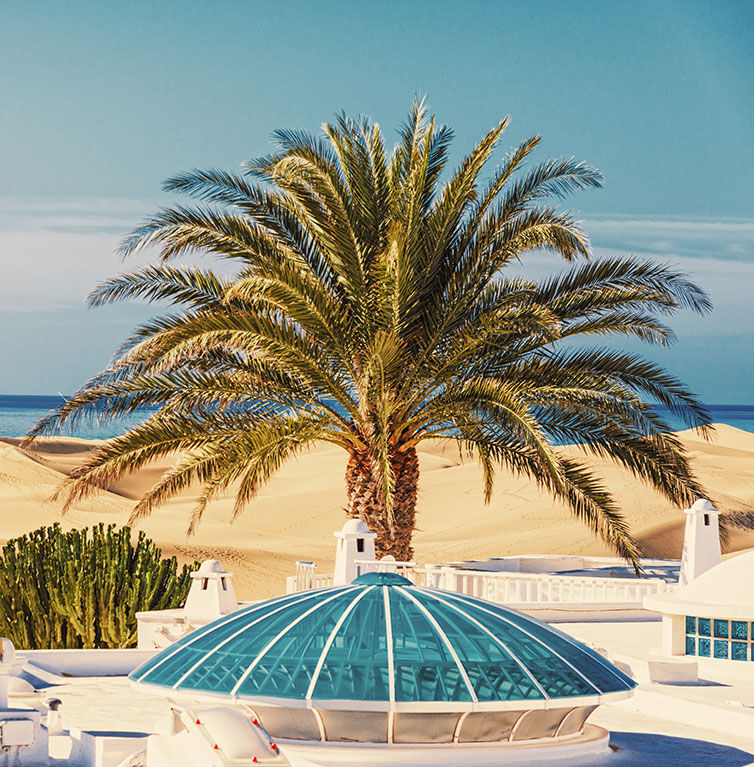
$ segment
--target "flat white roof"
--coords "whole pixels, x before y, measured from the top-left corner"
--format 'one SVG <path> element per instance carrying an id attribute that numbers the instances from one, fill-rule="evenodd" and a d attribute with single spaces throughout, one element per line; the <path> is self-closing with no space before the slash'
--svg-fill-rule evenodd
<path id="1" fill-rule="evenodd" d="M 754 620 L 754 590 L 752 586 L 754 579 L 754 550 L 730 558 L 706 571 L 688 585 L 672 591 L 646 597 L 644 602 L 646 608 L 667 614 L 748 620 Z"/>

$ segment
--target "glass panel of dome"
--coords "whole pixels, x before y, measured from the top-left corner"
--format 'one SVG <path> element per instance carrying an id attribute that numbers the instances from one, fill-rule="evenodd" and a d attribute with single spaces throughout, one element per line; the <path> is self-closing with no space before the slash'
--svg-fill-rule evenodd
<path id="1" fill-rule="evenodd" d="M 714 643 L 714 657 L 720 659 L 724 658 L 728 658 L 728 648 L 729 644 L 727 641 L 715 640 Z"/>
<path id="2" fill-rule="evenodd" d="M 686 630 L 686 634 L 696 634 L 696 618 L 691 616 L 686 616 L 685 620 Z"/>
<path id="3" fill-rule="evenodd" d="M 710 636 L 711 632 L 711 622 L 709 618 L 698 618 L 697 625 L 698 623 L 698 634 L 701 636 Z"/>
<path id="4" fill-rule="evenodd" d="M 326 740 L 333 742 L 360 742 L 383 743 L 387 742 L 388 713 L 384 712 L 342 711 L 320 710 L 324 726 Z"/>
<path id="5" fill-rule="evenodd" d="M 554 709 L 550 710 L 531 710 L 525 713 L 514 729 L 512 735 L 512 741 L 527 740 L 554 736 L 555 733 L 570 709 Z"/>
<path id="6" fill-rule="evenodd" d="M 443 629 L 468 675 L 479 701 L 545 698 L 532 678 L 492 634 L 487 632 L 480 623 L 463 612 L 463 607 L 444 600 L 442 596 L 418 591 L 416 597 Z"/>
<path id="7" fill-rule="evenodd" d="M 389 700 L 389 673 L 383 588 L 374 586 L 355 606 L 344 620 L 326 656 L 312 692 L 312 699 L 371 700 Z"/>
<path id="8" fill-rule="evenodd" d="M 446 597 L 465 604 L 464 609 L 475 618 L 488 625 L 508 647 L 514 647 L 517 656 L 535 677 L 550 697 L 596 694 L 602 692 L 633 689 L 635 682 L 616 669 L 611 668 L 603 657 L 586 647 L 576 643 L 572 638 L 550 626 L 546 626 L 514 610 L 489 603 L 482 603 L 464 595 L 444 593 Z"/>
<path id="9" fill-rule="evenodd" d="M 315 741 L 320 740 L 320 733 L 316 715 L 309 709 L 266 706 L 259 706 L 254 704 L 253 710 L 259 719 L 262 725 L 272 737 L 299 740 L 306 740 Z"/>
<path id="10" fill-rule="evenodd" d="M 709 639 L 705 638 L 700 638 L 698 641 L 698 656 L 709 657 L 710 655 L 711 647 L 711 643 Z"/>
<path id="11" fill-rule="evenodd" d="M 452 743 L 458 720 L 462 714 L 458 712 L 454 713 L 407 713 L 401 712 L 395 714 L 393 728 L 393 743 Z"/>
<path id="12" fill-rule="evenodd" d="M 588 678 L 590 685 L 599 688 L 602 692 L 632 689 L 636 686 L 634 680 L 621 672 L 601 655 L 584 644 L 575 642 L 571 636 L 551 626 L 547 626 L 522 613 L 508 609 L 507 611 L 517 622 L 522 629 L 533 635 L 557 653 L 566 662 L 576 667 L 581 675 Z"/>
<path id="13" fill-rule="evenodd" d="M 745 642 L 741 642 L 733 641 L 731 644 L 731 659 L 736 660 L 747 660 L 747 645 Z"/>
<path id="14" fill-rule="evenodd" d="M 395 676 L 395 700 L 400 701 L 430 701 L 435 700 L 472 701 L 471 693 L 452 654 L 439 633 L 417 605 L 403 592 L 403 588 L 391 588 L 390 593 L 391 614 Z"/>
<path id="15" fill-rule="evenodd" d="M 481 608 L 467 601 L 464 608 L 471 616 L 487 624 L 496 635 L 509 647 L 514 647 L 517 658 L 550 697 L 597 694 L 598 688 L 592 684 L 567 661 L 555 654 L 551 648 L 551 643 L 542 641 L 507 621 L 504 616 L 491 612 L 486 604 Z M 558 637 L 554 636 L 555 644 L 558 645 Z M 521 616 L 514 614 L 516 618 Z"/>
<path id="16" fill-rule="evenodd" d="M 685 651 L 687 655 L 695 655 L 695 651 L 696 641 L 694 637 L 686 637 L 685 642 Z"/>
<path id="17" fill-rule="evenodd" d="M 131 674 L 130 678 L 136 680 L 142 679 L 149 683 L 172 685 L 191 664 L 188 657 L 193 656 L 196 661 L 220 641 L 254 620 L 287 603 L 296 603 L 304 597 L 300 594 L 293 594 L 271 601 L 263 605 L 254 605 L 240 610 L 229 616 L 221 617 L 201 628 L 188 634 L 157 654 Z M 169 673 L 170 666 L 165 666 L 169 658 L 173 658 L 178 650 L 182 651 L 177 654 L 180 659 L 176 668 L 175 661 L 171 664 L 173 671 Z M 207 636 L 211 632 L 212 637 Z M 155 673 L 149 673 L 156 669 Z"/>
<path id="18" fill-rule="evenodd" d="M 327 593 L 319 593 L 318 598 L 292 604 L 277 612 L 273 609 L 263 620 L 255 625 L 251 624 L 220 647 L 216 645 L 201 662 L 180 684 L 181 689 L 202 690 L 223 693 L 231 693 L 238 682 L 260 653 L 283 631 L 287 634 L 296 621 L 311 610 L 310 616 L 314 616 L 328 604 L 330 599 L 341 602 L 343 608 L 352 600 L 355 589 L 343 589 Z M 238 690 L 239 694 L 243 694 L 246 690 Z"/>
<path id="19" fill-rule="evenodd" d="M 566 716 L 560 726 L 557 732 L 557 737 L 562 737 L 576 734 L 581 732 L 588 717 L 596 708 L 596 706 L 585 706 L 572 709 Z"/>
<path id="20" fill-rule="evenodd" d="M 340 617 L 354 601 L 365 593 L 362 589 L 344 595 L 323 604 L 310 614 L 291 627 L 278 641 L 267 650 L 239 688 L 238 693 L 274 697 L 290 697 L 303 698 L 307 693 L 312 677 L 325 646 Z"/>
<path id="21" fill-rule="evenodd" d="M 524 711 L 501 711 L 499 712 L 472 712 L 465 717 L 460 727 L 458 740 L 462 743 L 467 742 L 493 742 L 507 740 L 513 727 L 519 718 L 523 715 Z"/>
<path id="22" fill-rule="evenodd" d="M 733 620 L 731 623 L 731 637 L 735 639 L 739 639 L 744 640 L 748 639 L 748 623 L 745 621 L 739 621 Z"/>
<path id="23" fill-rule="evenodd" d="M 729 634 L 729 622 L 726 620 L 714 619 L 714 636 L 717 638 L 728 638 Z"/>

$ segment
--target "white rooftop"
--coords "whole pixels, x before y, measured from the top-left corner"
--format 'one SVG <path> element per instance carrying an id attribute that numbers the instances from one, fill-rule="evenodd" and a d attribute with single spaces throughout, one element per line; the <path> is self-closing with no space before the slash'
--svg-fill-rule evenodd
<path id="1" fill-rule="evenodd" d="M 754 550 L 730 558 L 704 572 L 689 584 L 673 591 L 646 598 L 645 603 L 647 607 L 667 614 L 701 616 L 712 618 L 754 620 Z"/>
<path id="2" fill-rule="evenodd" d="M 614 751 L 578 767 L 659 767 L 670 764 L 686 765 L 702 764 L 706 767 L 746 767 L 754 764 L 754 686 L 721 676 L 697 685 L 641 684 L 634 699 L 600 706 L 590 721 L 611 731 L 610 743 Z M 169 710 L 166 699 L 132 687 L 124 677 L 91 677 L 87 678 L 68 678 L 62 684 L 47 691 L 62 701 L 61 711 L 66 729 L 133 731 L 139 733 L 155 733 L 159 720 L 164 720 Z M 610 654 L 615 653 L 649 657 L 649 652 L 660 643 L 661 626 L 659 621 L 622 623 L 559 624 L 559 628 L 579 639 L 607 649 Z M 65 746 L 62 742 L 51 746 L 61 756 Z M 53 761 L 54 767 L 70 767 L 67 761 Z"/>

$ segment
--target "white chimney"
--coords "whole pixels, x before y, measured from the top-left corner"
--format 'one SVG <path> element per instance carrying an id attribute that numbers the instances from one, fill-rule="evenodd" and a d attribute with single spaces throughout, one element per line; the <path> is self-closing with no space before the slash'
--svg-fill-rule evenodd
<path id="1" fill-rule="evenodd" d="M 203 562 L 199 569 L 191 573 L 192 582 L 183 611 L 186 618 L 197 620 L 211 620 L 238 610 L 238 604 L 231 581 L 232 574 L 225 571 L 222 566 L 217 560 L 210 559 Z"/>
<path id="2" fill-rule="evenodd" d="M 719 513 L 712 505 L 708 499 L 698 499 L 690 509 L 685 510 L 686 518 L 681 569 L 679 580 L 681 586 L 689 584 L 704 572 L 721 562 L 721 554 L 719 534 Z"/>
<path id="3" fill-rule="evenodd" d="M 377 535 L 371 532 L 365 522 L 360 519 L 352 518 L 345 523 L 342 529 L 334 534 L 337 539 L 336 558 L 333 585 L 348 585 L 357 577 L 356 560 L 375 560 L 375 540 Z"/>

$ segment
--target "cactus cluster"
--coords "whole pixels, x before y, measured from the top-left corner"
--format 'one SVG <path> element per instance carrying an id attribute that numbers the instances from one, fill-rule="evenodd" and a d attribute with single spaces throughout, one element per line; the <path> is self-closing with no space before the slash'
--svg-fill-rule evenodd
<path id="1" fill-rule="evenodd" d="M 136 612 L 178 607 L 184 603 L 190 584 L 190 573 L 199 563 L 179 569 L 176 558 L 162 559 L 160 549 L 141 532 L 133 543 L 130 528 L 99 525 L 81 530 L 64 531 L 56 524 L 9 541 L 0 552 L 0 635 L 10 638 L 16 647 L 28 649 L 59 648 L 118 648 L 135 646 L 137 638 Z"/>

